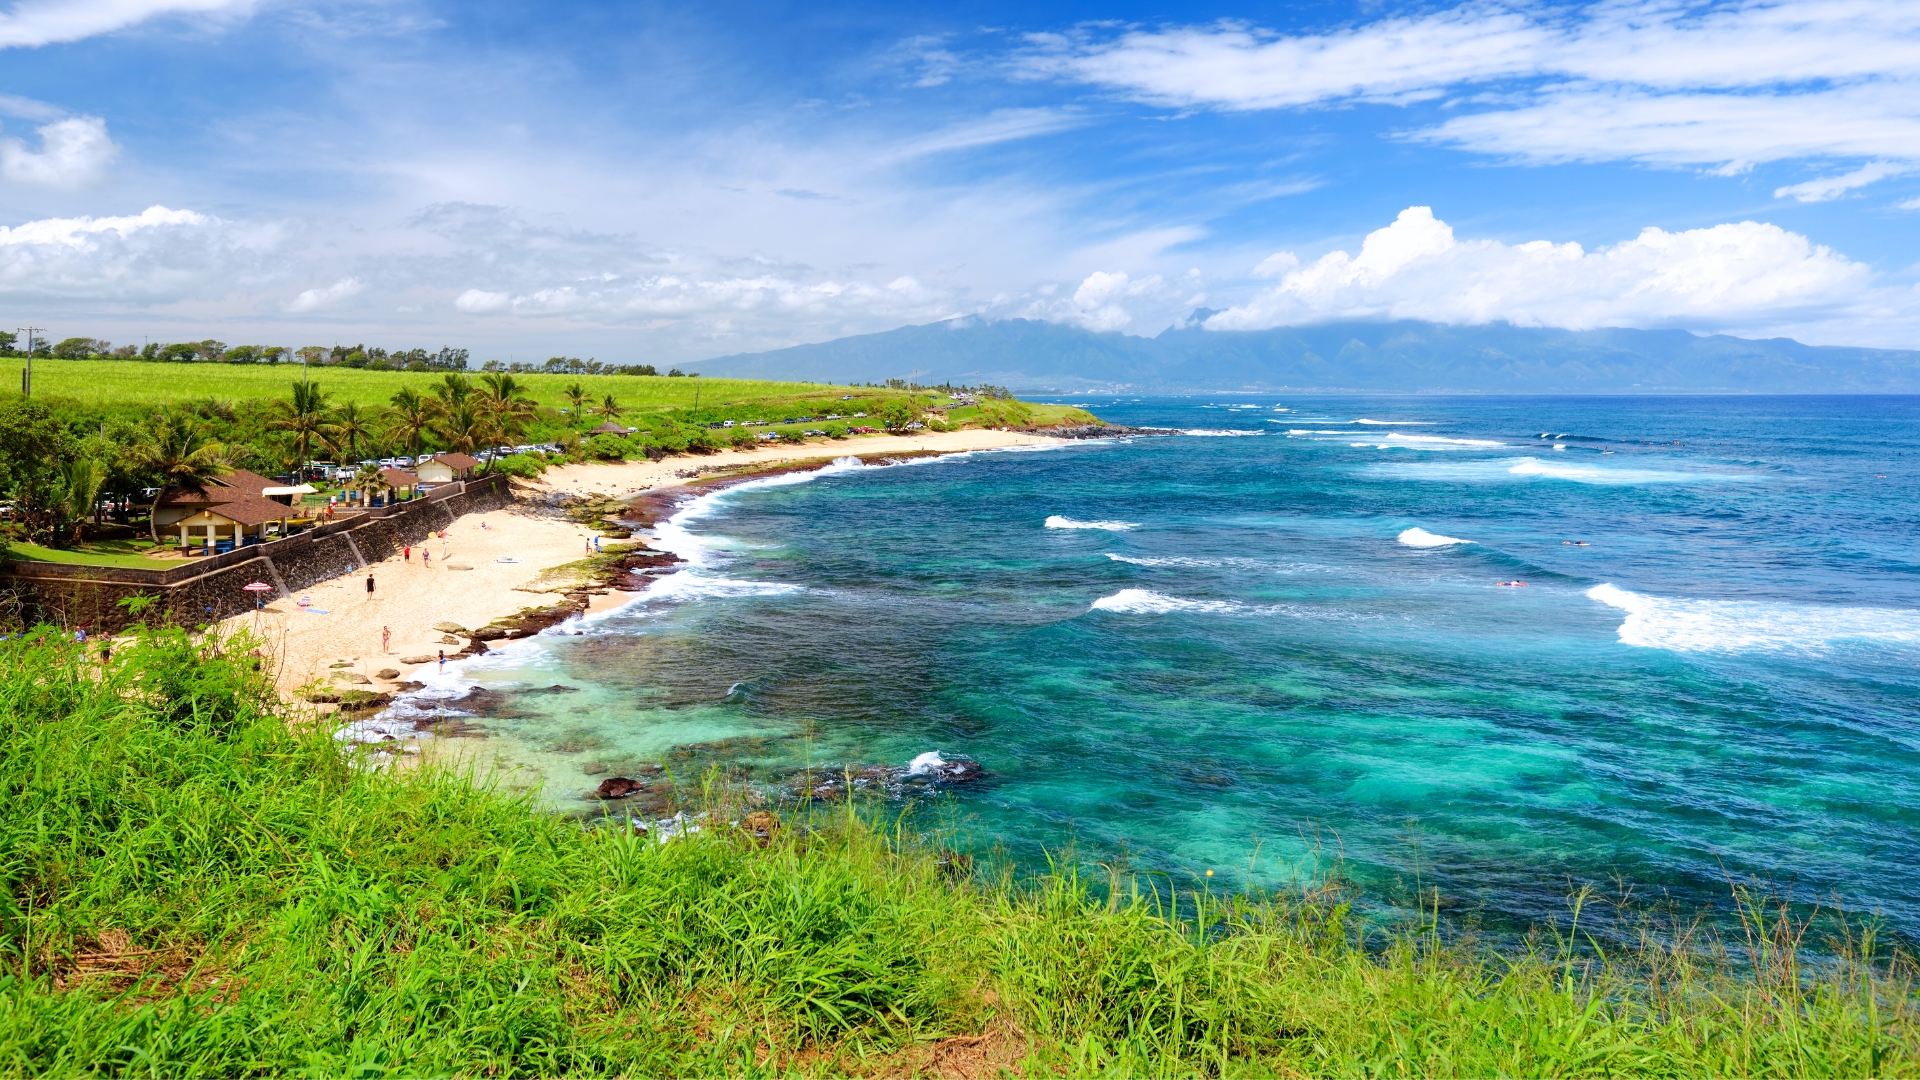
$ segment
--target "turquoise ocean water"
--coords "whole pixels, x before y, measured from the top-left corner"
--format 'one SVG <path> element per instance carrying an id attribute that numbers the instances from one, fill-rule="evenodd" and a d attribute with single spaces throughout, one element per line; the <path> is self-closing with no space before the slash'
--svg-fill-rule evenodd
<path id="1" fill-rule="evenodd" d="M 492 711 L 487 752 L 544 778 L 546 798 L 576 809 L 598 778 L 648 760 L 721 765 L 743 782 L 779 785 L 801 764 L 902 765 L 927 750 L 983 763 L 985 779 L 949 790 L 942 819 L 962 822 L 970 842 L 1033 868 L 1067 847 L 1087 862 L 1121 857 L 1185 887 L 1210 868 L 1225 882 L 1274 879 L 1333 856 L 1379 903 L 1430 886 L 1453 907 L 1516 926 L 1564 911 L 1570 883 L 1593 882 L 1701 906 L 1723 901 L 1730 876 L 1881 913 L 1899 933 L 1920 931 L 1920 398 L 1465 399 L 1263 396 L 1086 401 L 1105 420 L 1179 428 L 1185 435 L 963 456 L 762 481 L 698 501 L 660 533 L 694 562 L 634 605 L 473 661 L 421 694 L 423 707 L 474 684 L 508 692 L 511 707 Z M 559 683 L 576 693 L 511 693 Z"/>

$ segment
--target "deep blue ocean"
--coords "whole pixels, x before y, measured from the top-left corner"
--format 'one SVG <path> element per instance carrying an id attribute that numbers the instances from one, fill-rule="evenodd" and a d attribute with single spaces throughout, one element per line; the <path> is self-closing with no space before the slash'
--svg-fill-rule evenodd
<path id="1" fill-rule="evenodd" d="M 1880 914 L 1903 935 L 1920 926 L 1920 398 L 1413 398 L 1271 396 L 1074 399 L 1107 420 L 1187 433 L 786 476 L 706 497 L 661 529 L 660 541 L 695 560 L 633 606 L 469 663 L 448 686 L 580 686 L 579 694 L 528 695 L 487 724 L 489 752 L 540 777 L 555 804 L 577 808 L 603 772 L 664 759 L 772 787 L 801 765 L 901 765 L 927 751 L 980 761 L 988 775 L 926 807 L 924 819 L 1029 869 L 1053 854 L 1156 871 L 1183 889 L 1212 868 L 1221 882 L 1274 882 L 1334 863 L 1379 905 L 1435 889 L 1446 907 L 1514 927 L 1559 914 L 1581 882 L 1702 908 L 1723 903 L 1736 880 Z"/>

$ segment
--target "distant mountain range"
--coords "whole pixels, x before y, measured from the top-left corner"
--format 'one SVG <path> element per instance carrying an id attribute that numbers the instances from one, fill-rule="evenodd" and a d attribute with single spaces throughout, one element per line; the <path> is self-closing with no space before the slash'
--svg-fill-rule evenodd
<path id="1" fill-rule="evenodd" d="M 1751 340 L 1722 335 L 1702 336 L 1679 330 L 1606 329 L 1575 331 L 1506 325 L 1457 326 L 1415 321 L 1338 323 L 1257 331 L 1211 331 L 1179 326 L 1151 338 L 1092 332 L 1055 322 L 966 318 L 760 353 L 719 357 L 696 365 L 703 375 L 846 382 L 914 381 L 1004 385 L 1017 390 L 1338 390 L 1495 393 L 1595 392 L 1920 393 L 1920 351 L 1806 345 L 1790 339 Z"/>

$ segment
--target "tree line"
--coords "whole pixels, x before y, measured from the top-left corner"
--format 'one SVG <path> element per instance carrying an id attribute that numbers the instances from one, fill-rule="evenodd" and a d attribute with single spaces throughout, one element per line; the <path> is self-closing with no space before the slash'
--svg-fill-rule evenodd
<path id="1" fill-rule="evenodd" d="M 419 348 L 392 351 L 363 344 L 292 348 L 249 344 L 231 345 L 215 339 L 172 343 L 149 342 L 143 346 L 114 346 L 110 340 L 87 337 L 69 337 L 56 342 L 34 340 L 32 357 L 68 360 L 137 360 L 172 363 L 268 364 L 301 363 L 307 366 L 421 372 L 470 370 L 470 350 L 442 346 L 437 352 Z M 553 357 L 541 363 L 488 361 L 481 366 L 482 372 L 565 374 L 620 374 L 654 376 L 661 374 L 652 364 L 618 364 L 568 357 Z M 0 357 L 21 358 L 27 355 L 16 333 L 0 331 Z M 665 375 L 676 378 L 687 374 L 673 367 Z"/>

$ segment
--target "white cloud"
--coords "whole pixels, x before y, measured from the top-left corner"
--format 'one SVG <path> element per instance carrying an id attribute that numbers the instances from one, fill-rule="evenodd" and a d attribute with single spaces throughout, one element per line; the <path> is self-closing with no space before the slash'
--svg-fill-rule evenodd
<path id="1" fill-rule="evenodd" d="M 1175 298 L 1175 291 L 1158 274 L 1136 279 L 1124 271 L 1095 271 L 1084 278 L 1070 297 L 1055 298 L 1055 289 L 1046 286 L 1038 290 L 1043 298 L 1029 304 L 1018 313 L 1026 317 L 1069 323 L 1098 332 L 1120 331 L 1133 324 L 1138 306 L 1159 311 Z"/>
<path id="2" fill-rule="evenodd" d="M 1896 204 L 1896 208 L 1903 210 L 1920 210 L 1920 197 L 1906 200 Z"/>
<path id="3" fill-rule="evenodd" d="M 227 295 L 235 289 L 270 279 L 277 271 L 268 257 L 279 243 L 275 229 L 245 228 L 196 212 L 154 205 L 136 216 L 42 219 L 0 229 L 0 299 L 50 304 L 57 308 L 77 303 L 91 310 L 122 304 L 153 306 Z"/>
<path id="4" fill-rule="evenodd" d="M 328 286 L 304 290 L 292 300 L 283 305 L 285 311 L 292 313 L 306 313 L 325 310 L 364 291 L 367 285 L 358 278 L 350 276 L 341 279 Z"/>
<path id="5" fill-rule="evenodd" d="M 510 310 L 512 306 L 512 295 L 505 292 L 491 292 L 478 289 L 467 289 L 455 299 L 455 310 L 471 314 L 491 314 Z"/>
<path id="6" fill-rule="evenodd" d="M 1410 207 L 1391 225 L 1367 235 L 1358 257 L 1339 250 L 1283 274 L 1277 284 L 1208 320 L 1209 330 L 1253 329 L 1352 318 L 1418 319 L 1467 324 L 1506 321 L 1521 325 L 1575 328 L 1676 325 L 1719 328 L 1772 324 L 1791 318 L 1827 316 L 1855 301 L 1872 277 L 1867 267 L 1776 226 L 1749 221 L 1678 232 L 1647 228 L 1635 238 L 1589 252 L 1576 243 L 1529 242 L 1511 246 L 1494 240 L 1461 240 L 1426 207 Z M 1288 263 L 1271 259 L 1262 265 L 1282 270 Z"/>
<path id="7" fill-rule="evenodd" d="M 1774 95 L 1696 92 L 1657 94 L 1630 88 L 1585 86 L 1550 89 L 1534 96 L 1528 106 L 1457 116 L 1433 127 L 1407 134 L 1407 138 L 1537 163 L 1634 160 L 1658 164 L 1720 167 L 1718 171 L 1735 172 L 1756 163 L 1806 158 L 1887 158 L 1920 161 L 1920 80 L 1910 84 L 1880 83 L 1809 92 Z"/>
<path id="8" fill-rule="evenodd" d="M 120 150 L 109 138 L 104 119 L 82 116 L 53 121 L 37 128 L 42 143 L 38 151 L 16 138 L 0 139 L 0 175 L 11 182 L 53 187 L 72 187 L 92 182 L 100 178 Z"/>
<path id="9" fill-rule="evenodd" d="M 1791 198 L 1803 202 L 1816 202 L 1829 201 L 1847 192 L 1888 177 L 1902 175 L 1913 170 L 1908 167 L 1885 162 L 1873 162 L 1846 174 L 1826 177 L 1777 188 L 1774 193 L 1775 198 Z"/>
<path id="10" fill-rule="evenodd" d="M 122 29 L 161 15 L 250 11 L 255 0 L 21 0 L 0 15 L 0 47 L 33 47 L 73 41 Z"/>
<path id="11" fill-rule="evenodd" d="M 1406 103 L 1455 94 L 1458 116 L 1407 137 L 1533 162 L 1628 160 L 1737 169 L 1758 162 L 1820 157 L 1920 161 L 1920 5 L 1862 0 L 1796 0 L 1739 3 L 1704 9 L 1670 2 L 1603 2 L 1578 9 L 1478 3 L 1417 16 L 1383 19 L 1322 34 L 1280 35 L 1238 23 L 1101 35 L 1036 36 L 1022 62 L 1027 73 L 1100 85 L 1141 101 L 1178 107 L 1238 110 L 1326 106 L 1358 101 Z"/>

